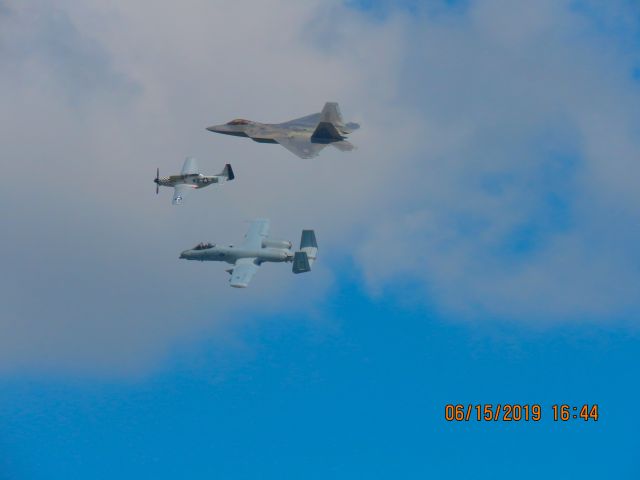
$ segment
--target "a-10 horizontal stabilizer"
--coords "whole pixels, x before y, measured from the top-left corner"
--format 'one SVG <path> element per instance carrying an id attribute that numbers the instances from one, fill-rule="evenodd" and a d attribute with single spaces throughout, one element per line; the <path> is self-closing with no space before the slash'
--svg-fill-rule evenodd
<path id="1" fill-rule="evenodd" d="M 302 251 L 297 251 L 299 252 L 295 252 L 294 257 L 292 270 L 294 274 L 304 273 L 310 271 L 311 269 L 308 258 L 307 253 Z"/>

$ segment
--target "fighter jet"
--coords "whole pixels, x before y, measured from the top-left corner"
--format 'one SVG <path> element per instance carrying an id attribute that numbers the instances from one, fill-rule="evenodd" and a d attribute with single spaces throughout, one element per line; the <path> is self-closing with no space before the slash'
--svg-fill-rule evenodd
<path id="1" fill-rule="evenodd" d="M 226 124 L 211 126 L 206 129 L 212 132 L 243 137 L 248 137 L 259 143 L 278 143 L 299 157 L 307 159 L 317 156 L 321 150 L 330 144 L 342 151 L 349 151 L 355 148 L 352 144 L 345 140 L 347 135 L 360 127 L 356 122 L 344 124 L 337 102 L 327 102 L 321 112 L 278 124 L 265 124 L 243 119 L 235 119 Z"/>
<path id="2" fill-rule="evenodd" d="M 209 243 L 201 243 L 191 249 L 183 251 L 179 258 L 188 260 L 211 261 L 220 261 L 232 264 L 233 268 L 225 270 L 231 274 L 230 285 L 237 288 L 246 288 L 261 264 L 265 262 L 293 262 L 292 271 L 296 274 L 310 271 L 316 258 L 318 249 L 314 230 L 303 230 L 302 232 L 299 251 L 293 252 L 291 241 L 272 239 L 268 237 L 270 223 L 268 219 L 257 219 L 252 221 L 242 244 L 237 246 L 231 245 L 226 246 Z"/>
<path id="3" fill-rule="evenodd" d="M 182 168 L 181 174 L 160 178 L 159 173 L 159 167 L 157 170 L 157 175 L 154 181 L 156 184 L 156 195 L 159 191 L 159 186 L 163 186 L 174 187 L 174 193 L 172 201 L 173 205 L 178 205 L 182 204 L 184 198 L 191 190 L 203 188 L 216 183 L 223 183 L 228 180 L 233 180 L 235 176 L 230 164 L 226 164 L 223 170 L 220 174 L 213 176 L 206 176 L 199 173 L 196 159 L 191 157 L 187 157 Z"/>

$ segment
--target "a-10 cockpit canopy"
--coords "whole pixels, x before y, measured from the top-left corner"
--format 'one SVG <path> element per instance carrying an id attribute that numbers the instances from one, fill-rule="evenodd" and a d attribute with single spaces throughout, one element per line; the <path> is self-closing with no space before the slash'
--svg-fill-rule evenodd
<path id="1" fill-rule="evenodd" d="M 243 119 L 235 119 L 227 123 L 227 125 L 247 125 L 251 122 L 250 121 Z"/>
<path id="2" fill-rule="evenodd" d="M 213 248 L 215 245 L 216 244 L 201 242 L 195 248 L 194 246 L 194 250 L 201 250 Z"/>

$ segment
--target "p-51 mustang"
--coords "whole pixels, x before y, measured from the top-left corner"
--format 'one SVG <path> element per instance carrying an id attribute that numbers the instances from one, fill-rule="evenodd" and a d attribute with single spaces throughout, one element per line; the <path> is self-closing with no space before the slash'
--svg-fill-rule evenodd
<path id="1" fill-rule="evenodd" d="M 192 249 L 183 251 L 179 258 L 189 260 L 212 261 L 222 261 L 232 264 L 233 268 L 226 270 L 231 274 L 230 283 L 231 287 L 246 288 L 261 264 L 265 262 L 293 262 L 292 271 L 296 274 L 310 271 L 316 258 L 318 249 L 314 230 L 303 230 L 302 232 L 299 251 L 292 251 L 292 242 L 268 238 L 269 230 L 269 219 L 257 219 L 252 221 L 243 243 L 237 246 L 230 245 L 226 246 L 207 243 L 201 243 Z"/>
<path id="2" fill-rule="evenodd" d="M 211 176 L 206 176 L 199 173 L 197 163 L 195 158 L 187 157 L 182 168 L 181 174 L 160 178 L 159 173 L 159 169 L 157 169 L 157 175 L 154 181 L 156 184 L 156 195 L 159 191 L 159 186 L 174 187 L 174 193 L 172 201 L 173 205 L 180 205 L 185 197 L 191 190 L 203 188 L 216 183 L 223 183 L 229 180 L 233 180 L 235 176 L 230 164 L 226 164 L 223 170 L 219 175 Z"/>
<path id="3" fill-rule="evenodd" d="M 321 150 L 330 144 L 342 151 L 349 151 L 356 148 L 346 140 L 348 134 L 359 128 L 357 123 L 344 123 L 337 102 L 327 102 L 321 112 L 278 124 L 265 124 L 243 119 L 235 119 L 225 124 L 208 127 L 209 131 L 233 136 L 248 137 L 259 143 L 278 143 L 296 155 L 301 158 L 312 158 L 318 155 Z"/>

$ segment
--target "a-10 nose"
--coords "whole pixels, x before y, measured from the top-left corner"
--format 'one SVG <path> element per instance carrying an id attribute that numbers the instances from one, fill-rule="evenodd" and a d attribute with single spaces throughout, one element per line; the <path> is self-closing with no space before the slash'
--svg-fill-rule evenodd
<path id="1" fill-rule="evenodd" d="M 181 253 L 179 257 L 181 259 L 189 259 L 190 257 L 190 250 L 186 250 L 182 252 Z"/>

